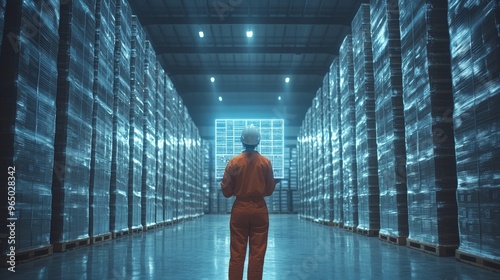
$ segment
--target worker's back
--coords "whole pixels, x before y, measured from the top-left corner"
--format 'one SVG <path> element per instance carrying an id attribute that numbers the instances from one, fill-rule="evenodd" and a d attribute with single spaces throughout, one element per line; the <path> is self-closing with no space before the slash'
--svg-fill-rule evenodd
<path id="1" fill-rule="evenodd" d="M 221 183 L 222 189 L 224 196 L 229 197 L 233 195 L 237 197 L 262 197 L 271 195 L 274 190 L 275 186 L 272 167 L 269 159 L 255 151 L 245 151 L 231 159 L 226 168 L 223 179 Z"/>

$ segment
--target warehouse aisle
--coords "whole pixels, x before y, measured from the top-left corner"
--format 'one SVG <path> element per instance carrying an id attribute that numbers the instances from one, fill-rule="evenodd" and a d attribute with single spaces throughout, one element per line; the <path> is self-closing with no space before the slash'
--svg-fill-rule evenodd
<path id="1" fill-rule="evenodd" d="M 206 215 L 198 219 L 159 229 L 142 234 L 138 234 L 109 241 L 101 244 L 75 250 L 16 266 L 16 273 L 11 273 L 2 268 L 0 279 L 132 279 L 217 280 L 226 279 L 227 266 L 229 254 L 229 232 L 228 227 L 229 215 Z M 296 215 L 270 215 L 270 233 L 263 278 L 267 280 L 280 279 L 288 280 L 301 279 L 445 279 L 498 279 L 498 274 L 458 262 L 453 258 L 440 258 L 402 246 L 396 246 L 382 242 L 375 238 L 370 238 L 348 232 L 344 230 L 299 220 Z"/>

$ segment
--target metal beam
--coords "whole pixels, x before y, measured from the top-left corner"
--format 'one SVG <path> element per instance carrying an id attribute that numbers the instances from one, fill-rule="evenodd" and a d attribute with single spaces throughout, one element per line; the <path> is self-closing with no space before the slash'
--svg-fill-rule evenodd
<path id="1" fill-rule="evenodd" d="M 168 69 L 167 74 L 172 77 L 178 75 L 308 75 L 319 76 L 323 77 L 329 70 L 327 65 L 327 67 L 303 67 L 294 69 L 284 68 L 257 67 L 235 68 L 227 68 L 215 67 L 211 68 L 191 67 L 169 67 L 165 68 Z"/>
<path id="2" fill-rule="evenodd" d="M 157 55 L 176 54 L 260 54 L 258 53 L 267 54 L 295 54 L 299 55 L 306 54 L 319 54 L 338 55 L 338 48 L 332 47 L 171 47 L 163 45 L 155 46 L 155 48 Z"/>
<path id="3" fill-rule="evenodd" d="M 176 16 L 172 17 L 166 16 L 158 16 L 147 14 L 138 14 L 142 26 L 155 25 L 188 25 L 195 24 L 206 25 L 229 24 L 250 24 L 254 25 L 258 24 L 285 25 L 336 25 L 350 27 L 352 19 L 346 16 L 341 18 L 337 17 L 300 17 L 296 16 L 286 17 L 270 16 L 272 17 L 252 16 L 233 16 L 221 18 L 216 16 Z"/>

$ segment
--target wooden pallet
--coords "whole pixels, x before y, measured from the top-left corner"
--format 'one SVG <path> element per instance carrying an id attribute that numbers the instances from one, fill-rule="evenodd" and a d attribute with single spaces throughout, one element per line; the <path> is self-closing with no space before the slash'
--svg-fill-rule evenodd
<path id="1" fill-rule="evenodd" d="M 371 229 L 364 229 L 356 228 L 356 233 L 370 237 L 374 237 L 378 235 L 379 231 L 377 228 L 377 230 Z"/>
<path id="2" fill-rule="evenodd" d="M 333 222 L 333 226 L 340 228 L 343 228 L 343 223 L 341 222 Z"/>
<path id="3" fill-rule="evenodd" d="M 156 229 L 158 226 L 158 224 L 154 224 L 152 225 L 146 226 L 145 229 L 147 231 Z"/>
<path id="4" fill-rule="evenodd" d="M 135 234 L 141 232 L 143 232 L 144 229 L 141 227 L 139 228 L 133 228 L 128 230 L 128 234 Z"/>
<path id="5" fill-rule="evenodd" d="M 90 244 L 90 238 L 86 238 L 84 239 L 76 240 L 67 242 L 63 242 L 54 244 L 53 245 L 54 252 L 59 253 L 78 248 L 82 247 L 87 246 Z"/>
<path id="6" fill-rule="evenodd" d="M 460 250 L 456 250 L 455 256 L 457 260 L 466 263 L 476 266 L 499 273 L 500 273 L 500 261 L 490 259 L 485 257 L 479 256 L 464 252 Z"/>
<path id="7" fill-rule="evenodd" d="M 45 246 L 40 248 L 33 249 L 19 252 L 16 252 L 15 257 L 15 262 L 16 264 L 23 263 L 31 261 L 52 255 L 53 253 L 53 247 L 54 246 L 50 245 L 49 246 Z M 10 257 L 6 255 L 1 255 L 0 258 L 0 265 L 1 267 L 5 267 L 9 266 L 8 260 L 9 262 Z"/>
<path id="8" fill-rule="evenodd" d="M 113 234 L 111 233 L 106 233 L 97 236 L 91 237 L 91 244 L 99 243 L 102 242 L 110 240 L 113 238 Z"/>
<path id="9" fill-rule="evenodd" d="M 356 228 L 355 226 L 343 225 L 343 227 L 344 229 L 352 232 L 356 232 Z"/>
<path id="10" fill-rule="evenodd" d="M 458 247 L 455 245 L 440 245 L 423 243 L 418 241 L 407 239 L 406 244 L 409 247 L 413 249 L 419 250 L 424 252 L 438 256 L 453 256 L 455 255 L 455 251 Z"/>
<path id="11" fill-rule="evenodd" d="M 406 237 L 398 236 L 393 236 L 379 233 L 379 239 L 386 242 L 397 245 L 406 245 Z"/>
<path id="12" fill-rule="evenodd" d="M 113 232 L 112 234 L 112 238 L 114 239 L 119 238 L 124 236 L 129 235 L 129 231 L 128 229 L 126 230 L 119 231 L 117 232 Z"/>

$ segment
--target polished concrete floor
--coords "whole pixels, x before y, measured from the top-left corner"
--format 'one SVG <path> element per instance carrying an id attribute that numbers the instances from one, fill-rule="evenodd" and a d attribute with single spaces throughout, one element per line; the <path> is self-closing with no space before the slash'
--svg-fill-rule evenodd
<path id="1" fill-rule="evenodd" d="M 4 268 L 0 268 L 0 279 L 118 279 L 222 280 L 227 278 L 229 251 L 229 215 L 206 215 L 200 218 L 175 225 L 125 237 L 51 256 L 16 266 L 16 273 L 9 272 Z M 299 220 L 296 215 L 271 215 L 268 247 L 264 268 L 264 279 L 302 280 L 339 279 L 451 279 L 500 279 L 500 274 L 492 272 L 459 262 L 452 257 L 437 257 L 402 246 L 388 244 L 377 239 L 354 234 L 344 230 Z"/>

